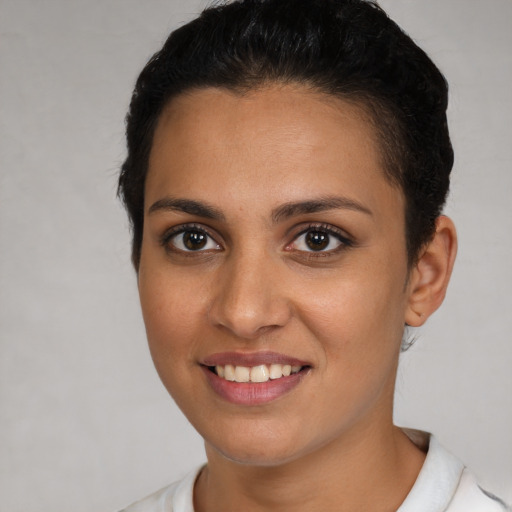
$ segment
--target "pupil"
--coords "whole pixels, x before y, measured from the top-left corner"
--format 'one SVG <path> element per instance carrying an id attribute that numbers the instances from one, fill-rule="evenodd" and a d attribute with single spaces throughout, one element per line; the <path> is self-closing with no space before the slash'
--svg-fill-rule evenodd
<path id="1" fill-rule="evenodd" d="M 314 251 L 318 251 L 324 249 L 328 246 L 329 242 L 329 236 L 325 233 L 316 231 L 312 231 L 307 233 L 306 240 L 308 247 Z"/>
<path id="2" fill-rule="evenodd" d="M 206 235 L 200 232 L 186 232 L 183 236 L 184 245 L 191 250 L 197 250 L 203 248 L 206 244 L 207 240 Z"/>

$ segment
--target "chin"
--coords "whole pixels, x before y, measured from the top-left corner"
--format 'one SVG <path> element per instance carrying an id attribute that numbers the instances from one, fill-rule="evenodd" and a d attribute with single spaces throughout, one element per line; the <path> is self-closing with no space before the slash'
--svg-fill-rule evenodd
<path id="1" fill-rule="evenodd" d="M 214 447 L 223 457 L 230 461 L 241 465 L 245 465 L 257 467 L 277 467 L 291 462 L 300 457 L 300 454 L 294 453 L 269 453 L 268 447 L 263 453 L 260 445 L 252 451 L 246 447 L 244 449 L 236 450 L 219 450 Z"/>
<path id="2" fill-rule="evenodd" d="M 310 451 L 308 448 L 306 440 L 301 441 L 288 432 L 282 432 L 281 435 L 268 435 L 268 431 L 263 435 L 259 435 L 253 431 L 246 429 L 244 435 L 238 436 L 234 433 L 221 439 L 216 439 L 206 440 L 206 448 L 208 456 L 212 452 L 217 453 L 228 460 L 243 465 L 249 465 L 258 467 L 275 467 L 284 465 L 300 458 Z"/>

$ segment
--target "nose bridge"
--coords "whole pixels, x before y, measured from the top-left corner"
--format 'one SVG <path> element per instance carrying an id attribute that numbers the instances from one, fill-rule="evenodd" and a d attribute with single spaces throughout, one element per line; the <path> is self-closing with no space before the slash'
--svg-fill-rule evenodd
<path id="1" fill-rule="evenodd" d="M 253 339 L 269 328 L 283 326 L 289 319 L 291 312 L 279 276 L 279 258 L 274 258 L 263 247 L 256 248 L 252 247 L 235 251 L 227 257 L 219 276 L 217 291 L 210 309 L 210 320 L 217 325 L 221 325 L 231 331 L 238 337 L 248 339 Z"/>

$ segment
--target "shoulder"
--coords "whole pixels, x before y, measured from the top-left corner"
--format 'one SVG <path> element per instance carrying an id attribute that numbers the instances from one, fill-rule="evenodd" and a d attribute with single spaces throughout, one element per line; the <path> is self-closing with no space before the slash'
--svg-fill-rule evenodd
<path id="1" fill-rule="evenodd" d="M 434 437 L 419 431 L 404 430 L 414 443 L 426 451 L 428 447 L 426 459 L 414 485 L 398 512 L 442 512 L 512 512 L 502 501 L 479 487 L 474 477 L 461 461 L 442 446 Z"/>
<path id="2" fill-rule="evenodd" d="M 505 503 L 495 496 L 481 488 L 477 483 L 470 471 L 464 469 L 456 491 L 446 512 L 505 512 L 511 510 Z"/>
<path id="3" fill-rule="evenodd" d="M 187 475 L 182 479 L 152 494 L 120 511 L 121 512 L 193 512 L 193 491 L 194 483 L 199 473 L 202 468 L 198 468 Z"/>
<path id="4" fill-rule="evenodd" d="M 121 511 L 119 512 L 172 512 L 172 500 L 179 482 L 176 482 L 134 503 Z"/>

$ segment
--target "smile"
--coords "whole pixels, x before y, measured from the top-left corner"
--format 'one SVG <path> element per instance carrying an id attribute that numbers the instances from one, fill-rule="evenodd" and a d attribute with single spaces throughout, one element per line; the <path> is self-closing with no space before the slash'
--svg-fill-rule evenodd
<path id="1" fill-rule="evenodd" d="M 251 367 L 247 366 L 237 366 L 228 364 L 226 365 L 219 365 L 209 368 L 213 371 L 221 378 L 231 382 L 246 383 L 250 382 L 255 383 L 263 383 L 272 380 L 280 379 L 300 372 L 303 367 L 299 365 L 295 366 L 287 364 L 263 364 Z"/>
<path id="2" fill-rule="evenodd" d="M 287 394 L 299 385 L 312 369 L 310 364 L 288 356 L 271 352 L 245 353 L 232 352 L 215 354 L 202 361 L 200 365 L 211 388 L 217 396 L 233 404 L 251 406 L 264 404 L 275 400 Z"/>

